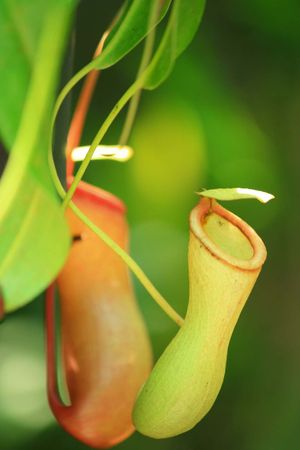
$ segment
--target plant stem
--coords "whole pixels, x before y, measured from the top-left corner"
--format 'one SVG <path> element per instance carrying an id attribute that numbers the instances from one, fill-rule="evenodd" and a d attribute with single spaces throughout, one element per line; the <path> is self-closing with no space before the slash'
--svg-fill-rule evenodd
<path id="1" fill-rule="evenodd" d="M 62 206 L 65 210 L 73 196 L 74 193 L 88 166 L 95 150 L 102 140 L 109 128 L 112 123 L 122 109 L 131 98 L 136 92 L 136 91 L 142 87 L 144 79 L 144 77 L 140 77 L 139 79 L 135 81 L 123 95 L 111 111 L 103 123 L 101 127 L 93 140 L 84 160 L 82 162 L 66 195 L 62 204 Z"/>
<path id="2" fill-rule="evenodd" d="M 130 269 L 160 307 L 170 318 L 180 326 L 183 324 L 184 320 L 171 306 L 164 298 L 155 287 L 140 267 L 130 255 L 125 251 L 113 240 L 102 230 L 98 227 L 89 219 L 88 219 L 76 205 L 72 203 L 70 206 L 75 214 L 102 240 L 123 260 Z"/>
<path id="3" fill-rule="evenodd" d="M 101 229 L 94 224 L 71 200 L 69 205 L 72 210 L 81 220 L 85 225 L 89 228 L 119 256 L 125 263 L 159 306 L 177 325 L 182 326 L 184 320 L 172 307 L 159 292 L 141 268 L 127 252 L 123 249 Z M 53 160 L 50 163 L 51 171 L 54 183 L 58 193 L 63 199 L 66 193 L 57 175 Z"/>
<path id="4" fill-rule="evenodd" d="M 71 200 L 74 193 L 88 166 L 94 152 L 97 146 L 101 141 L 112 123 L 122 109 L 135 94 L 140 91 L 143 86 L 146 77 L 145 68 L 148 64 L 151 55 L 154 42 L 154 34 L 152 35 L 145 47 L 141 65 L 139 69 L 139 75 L 135 82 L 131 85 L 114 107 L 102 125 L 92 142 L 88 152 L 78 171 L 68 192 L 66 193 L 58 177 L 53 159 L 52 152 L 49 152 L 49 162 L 50 170 L 54 184 L 63 201 L 62 205 L 65 210 L 69 205 L 72 210 L 81 220 L 84 223 L 120 257 L 135 275 L 154 300 L 167 315 L 176 323 L 180 326 L 183 324 L 184 320 L 172 307 L 164 298 L 155 287 L 141 268 L 128 253 L 124 250 L 103 231 L 92 222 Z M 75 84 L 93 69 L 93 61 L 92 61 L 74 76 L 71 81 L 61 92 L 57 100 L 53 116 L 51 129 L 53 128 L 56 115 L 66 95 Z M 129 134 L 137 108 L 139 98 L 136 98 L 136 103 L 132 108 L 130 115 L 131 124 L 126 126 L 126 134 Z M 50 140 L 50 148 L 52 148 L 52 137 Z"/>
<path id="5" fill-rule="evenodd" d="M 120 137 L 119 141 L 119 145 L 125 145 L 128 141 L 133 125 L 137 111 L 139 102 L 141 97 L 142 87 L 136 91 L 129 104 L 128 110 L 123 128 Z M 152 54 L 155 41 L 155 27 L 146 37 L 145 44 L 141 61 L 137 74 L 136 79 L 138 79 L 144 71 L 148 65 L 150 61 Z M 150 19 L 150 27 L 151 27 L 157 16 L 159 9 L 159 3 L 155 3 L 153 9 Z"/>
<path id="6" fill-rule="evenodd" d="M 92 96 L 98 79 L 100 74 L 100 70 L 91 70 L 87 76 L 82 88 L 75 110 L 71 123 L 68 134 L 67 142 L 66 155 L 67 177 L 73 174 L 74 167 L 74 163 L 71 158 L 72 150 L 80 144 L 81 137 L 87 113 Z M 108 37 L 109 31 L 106 31 L 101 38 L 94 54 L 94 58 L 98 56 L 102 51 L 106 38 Z"/>
<path id="7" fill-rule="evenodd" d="M 73 195 L 89 164 L 97 145 L 99 145 L 110 126 L 119 113 L 129 100 L 131 99 L 128 114 L 126 118 L 124 128 L 121 134 L 120 141 L 120 145 L 124 145 L 127 141 L 133 124 L 145 78 L 146 78 L 146 69 L 150 61 L 155 39 L 155 27 L 147 36 L 141 63 L 138 72 L 136 80 L 129 88 L 117 103 L 106 119 L 93 140 L 85 158 L 81 164 L 77 173 L 63 201 L 62 207 L 66 208 Z M 149 21 L 149 29 L 155 21 L 160 9 L 160 1 L 156 1 L 153 5 Z"/>

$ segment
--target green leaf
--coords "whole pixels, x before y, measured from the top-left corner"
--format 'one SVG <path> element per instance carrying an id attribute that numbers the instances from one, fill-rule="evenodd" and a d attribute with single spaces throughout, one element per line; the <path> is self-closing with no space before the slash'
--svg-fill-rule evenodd
<path id="1" fill-rule="evenodd" d="M 55 276 L 64 262 L 69 248 L 69 234 L 60 209 L 55 198 L 51 195 L 29 175 L 25 175 L 22 179 L 22 184 L 20 192 L 14 200 L 14 206 L 5 219 L 5 224 L 1 219 L 0 230 L 5 233 L 5 239 L 0 248 L 1 255 L 0 276 L 1 288 L 7 312 L 14 310 L 28 302 L 46 288 Z"/>
<path id="2" fill-rule="evenodd" d="M 66 259 L 69 247 L 69 231 L 52 186 L 49 174 L 47 158 L 48 131 L 50 116 L 66 34 L 75 2 L 63 0 L 57 0 L 49 6 L 36 53 L 34 68 L 17 135 L 4 173 L 0 185 L 0 235 L 0 284 L 6 311 L 12 311 L 29 301 L 44 289 L 56 275 Z"/>
<path id="3" fill-rule="evenodd" d="M 21 118 L 22 111 L 30 81 L 30 77 L 33 69 L 35 52 L 36 52 L 42 25 L 50 6 L 53 1 L 46 2 L 43 0 L 4 0 L 0 2 L 0 40 L 1 44 L 0 65 L 0 136 L 7 150 L 10 151 L 16 135 Z"/>
<path id="4" fill-rule="evenodd" d="M 127 6 L 122 13 L 120 18 L 114 27 L 109 36 L 102 54 L 97 57 L 93 62 L 95 68 L 104 69 L 115 64 L 130 52 L 135 46 L 139 44 L 150 31 L 162 20 L 169 8 L 171 0 L 165 0 L 158 16 L 149 27 L 149 25 L 151 14 L 153 10 L 153 2 L 146 0 L 134 0 L 127 3 Z"/>
<path id="5" fill-rule="evenodd" d="M 197 194 L 203 197 L 212 198 L 218 200 L 222 200 L 226 201 L 228 200 L 249 199 L 256 199 L 263 203 L 266 203 L 272 199 L 274 199 L 273 195 L 266 192 L 261 191 L 252 189 L 244 188 L 226 188 L 222 189 L 218 189 L 204 190 L 200 192 L 197 192 Z"/>
<path id="6" fill-rule="evenodd" d="M 144 74 L 145 79 L 143 87 L 147 89 L 154 89 L 166 79 L 170 73 L 174 65 L 176 59 L 187 47 L 193 38 L 199 26 L 204 10 L 205 0 L 174 0 L 171 15 L 167 27 L 160 45 L 152 61 Z"/>

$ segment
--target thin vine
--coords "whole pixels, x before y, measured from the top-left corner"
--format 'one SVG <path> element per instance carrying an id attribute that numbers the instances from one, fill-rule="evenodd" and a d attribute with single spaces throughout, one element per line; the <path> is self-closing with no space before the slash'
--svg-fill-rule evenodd
<path id="1" fill-rule="evenodd" d="M 78 217 L 101 239 L 122 259 L 160 307 L 172 320 L 180 326 L 183 324 L 184 320 L 171 306 L 164 298 L 149 279 L 141 268 L 128 253 L 124 250 L 103 231 L 92 222 L 71 200 L 74 193 L 88 165 L 97 146 L 103 138 L 112 123 L 121 110 L 127 103 L 133 97 L 142 89 L 146 74 L 145 68 L 148 64 L 151 55 L 154 42 L 154 36 L 151 32 L 147 37 L 137 79 L 130 87 L 115 106 L 104 122 L 93 140 L 88 152 L 78 171 L 68 192 L 65 191 L 61 183 L 57 174 L 53 158 L 52 151 L 49 154 L 49 159 L 50 169 L 55 187 L 63 200 L 62 206 L 65 209 L 69 206 Z M 88 74 L 94 67 L 92 61 L 73 77 L 70 83 L 62 91 L 58 98 L 54 112 L 52 127 L 61 104 L 65 96 L 70 91 L 70 86 L 74 86 L 83 76 Z M 138 104 L 138 99 L 137 97 L 130 113 L 130 127 L 132 126 L 133 120 Z M 131 129 L 127 126 L 126 134 Z M 52 135 L 50 140 L 52 149 Z M 151 20 L 153 20 L 153 14 L 151 14 Z"/>
<path id="2" fill-rule="evenodd" d="M 127 143 L 133 126 L 137 111 L 141 95 L 142 90 L 140 87 L 136 92 L 131 99 L 129 105 L 128 110 L 122 131 L 119 140 L 119 145 L 121 146 Z M 138 80 L 147 67 L 151 59 L 153 51 L 155 41 L 156 29 L 154 28 L 150 32 L 146 39 L 143 53 L 140 65 L 138 70 L 136 79 Z M 153 10 L 152 15 L 150 19 L 150 23 L 154 22 L 158 14 L 158 8 L 159 4 L 155 4 Z"/>

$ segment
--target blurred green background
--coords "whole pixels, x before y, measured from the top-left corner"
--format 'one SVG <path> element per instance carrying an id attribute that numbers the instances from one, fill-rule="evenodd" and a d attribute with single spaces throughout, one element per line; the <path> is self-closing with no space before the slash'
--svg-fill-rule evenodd
<path id="1" fill-rule="evenodd" d="M 188 296 L 187 269 L 188 214 L 197 201 L 195 192 L 202 188 L 242 186 L 265 190 L 274 193 L 277 199 L 264 206 L 253 201 L 231 203 L 226 205 L 249 222 L 263 238 L 268 250 L 268 258 L 258 282 L 241 317 L 231 342 L 226 376 L 223 388 L 212 410 L 194 430 L 176 438 L 157 441 L 136 434 L 119 446 L 120 450 L 197 450 L 280 450 L 300 448 L 299 428 L 300 414 L 299 264 L 300 244 L 299 236 L 300 100 L 300 4 L 298 0 L 276 1 L 234 0 L 230 2 L 208 1 L 200 31 L 189 48 L 179 60 L 170 78 L 156 91 L 144 93 L 131 140 L 136 155 L 129 163 L 121 164 L 107 161 L 91 163 L 85 179 L 115 193 L 127 203 L 131 234 L 131 252 L 165 296 L 180 313 L 184 314 Z M 57 426 L 47 406 L 45 384 L 43 321 L 43 298 L 5 319 L 0 328 L 0 420 L 1 450 L 86 449 Z M 88 144 L 113 104 L 134 79 L 141 51 L 140 47 L 117 66 L 103 73 L 92 103 L 82 143 Z M 74 36 L 74 72 L 90 59 L 99 38 L 121 2 L 114 0 L 107 2 L 84 0 L 79 5 Z M 176 327 L 159 309 L 140 285 L 134 281 L 138 298 L 152 338 L 156 358 L 161 353 L 176 331 Z M 122 114 L 106 138 L 106 143 L 116 143 L 125 116 Z"/>

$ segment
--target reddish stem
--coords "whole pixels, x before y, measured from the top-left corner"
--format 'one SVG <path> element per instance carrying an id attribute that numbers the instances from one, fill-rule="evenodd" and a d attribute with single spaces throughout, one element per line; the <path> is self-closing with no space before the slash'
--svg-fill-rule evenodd
<path id="1" fill-rule="evenodd" d="M 94 90 L 98 79 L 100 74 L 100 70 L 92 70 L 87 76 L 84 82 L 76 107 L 71 123 L 67 139 L 66 158 L 66 173 L 67 177 L 72 176 L 74 168 L 74 163 L 71 158 L 71 154 L 72 150 L 80 144 L 81 137 L 87 113 Z M 109 33 L 109 31 L 106 31 L 100 40 L 94 55 L 94 59 L 101 54 L 104 44 Z"/>

